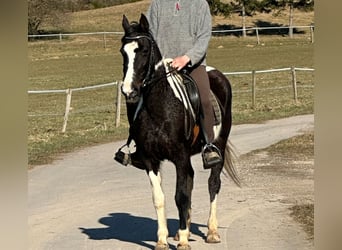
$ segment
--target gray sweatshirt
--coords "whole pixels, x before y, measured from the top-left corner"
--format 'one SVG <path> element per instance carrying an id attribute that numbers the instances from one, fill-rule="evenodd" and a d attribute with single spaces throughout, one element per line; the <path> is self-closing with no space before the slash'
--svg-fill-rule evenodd
<path id="1" fill-rule="evenodd" d="M 151 32 L 164 58 L 174 58 L 178 56 L 186 55 L 190 57 L 191 65 L 201 64 L 206 65 L 205 57 L 211 35 L 211 16 L 209 6 L 206 0 L 152 0 L 146 15 L 150 25 Z"/>

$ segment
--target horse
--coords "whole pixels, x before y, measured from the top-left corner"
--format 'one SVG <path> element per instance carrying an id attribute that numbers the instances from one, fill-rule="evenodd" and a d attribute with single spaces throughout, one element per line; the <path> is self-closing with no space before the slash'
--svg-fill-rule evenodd
<path id="1" fill-rule="evenodd" d="M 145 170 L 149 178 L 152 190 L 152 197 L 157 216 L 158 229 L 157 234 L 158 239 L 155 250 L 170 249 L 167 241 L 168 233 L 163 191 L 161 185 L 160 165 L 163 160 L 167 160 L 173 163 L 176 169 L 176 189 L 175 200 L 179 215 L 179 228 L 174 239 L 179 241 L 177 249 L 190 249 L 189 243 L 191 219 L 191 196 L 193 185 L 194 171 L 190 159 L 192 155 L 200 153 L 204 144 L 203 133 L 198 133 L 198 120 L 188 113 L 191 108 L 180 97 L 181 93 L 176 91 L 168 79 L 171 75 L 180 76 L 167 66 L 155 41 L 149 31 L 149 25 L 147 19 L 142 13 L 139 22 L 135 21 L 130 23 L 125 15 L 123 15 L 122 24 L 124 35 L 121 40 L 122 45 L 120 51 L 123 58 L 123 81 L 120 89 L 125 97 L 129 126 L 129 137 L 127 145 L 134 139 L 136 149 L 135 153 L 130 154 L 127 162 L 137 168 Z M 214 145 L 219 148 L 222 155 L 223 161 L 212 167 L 208 182 L 208 186 L 210 198 L 210 211 L 207 224 L 208 228 L 206 243 L 219 243 L 220 239 L 216 215 L 217 197 L 221 187 L 220 175 L 222 171 L 230 176 L 236 184 L 241 185 L 232 160 L 232 151 L 228 139 L 232 124 L 232 92 L 229 80 L 219 71 L 213 68 L 208 71 L 211 90 L 218 104 L 221 121 L 213 127 L 215 134 Z"/>

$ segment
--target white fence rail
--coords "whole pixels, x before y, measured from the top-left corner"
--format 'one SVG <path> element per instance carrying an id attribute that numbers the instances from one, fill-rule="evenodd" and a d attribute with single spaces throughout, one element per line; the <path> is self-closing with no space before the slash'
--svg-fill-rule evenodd
<path id="1" fill-rule="evenodd" d="M 120 92 L 121 81 L 115 81 L 115 82 L 78 88 L 72 88 L 57 90 L 29 90 L 27 94 L 54 94 L 65 93 L 66 97 L 64 119 L 63 127 L 62 128 L 62 132 L 66 131 L 68 119 L 70 111 L 72 95 L 73 92 L 90 90 L 118 85 L 117 91 L 117 95 L 115 117 L 115 125 L 117 128 L 120 124 L 121 102 L 121 90 Z M 256 94 L 257 90 L 271 90 L 278 89 L 289 88 L 289 86 L 279 87 L 274 87 L 258 89 L 256 87 L 256 75 L 260 73 L 271 73 L 285 71 L 291 71 L 292 81 L 293 97 L 295 102 L 297 102 L 298 95 L 297 92 L 297 88 L 296 71 L 314 71 L 314 69 L 308 68 L 303 68 L 289 67 L 287 68 L 274 69 L 264 70 L 257 70 L 237 72 L 223 72 L 224 75 L 242 75 L 249 74 L 252 76 L 251 80 L 252 86 L 251 90 L 239 91 L 233 91 L 233 93 L 251 92 L 252 98 L 252 106 L 255 107 L 256 98 Z M 302 85 L 301 87 L 309 88 L 313 88 L 313 85 Z M 31 116 L 43 116 L 38 114 L 39 115 L 28 115 Z"/>
<path id="2" fill-rule="evenodd" d="M 257 44 L 260 44 L 260 36 L 259 31 L 266 30 L 292 29 L 309 29 L 310 33 L 310 40 L 312 44 L 314 41 L 314 28 L 313 24 L 308 26 L 293 26 L 265 27 L 251 27 L 244 29 L 236 29 L 216 30 L 212 30 L 212 34 L 223 34 L 240 32 L 245 31 L 255 31 L 255 33 L 257 40 Z M 61 42 L 63 38 L 64 37 L 80 36 L 97 35 L 102 35 L 104 47 L 106 47 L 107 41 L 107 35 L 122 35 L 125 33 L 121 32 L 111 31 L 113 32 L 102 31 L 104 32 L 96 32 L 74 33 L 64 33 L 46 34 L 28 35 L 28 38 L 35 38 L 54 37 L 58 37 Z"/>

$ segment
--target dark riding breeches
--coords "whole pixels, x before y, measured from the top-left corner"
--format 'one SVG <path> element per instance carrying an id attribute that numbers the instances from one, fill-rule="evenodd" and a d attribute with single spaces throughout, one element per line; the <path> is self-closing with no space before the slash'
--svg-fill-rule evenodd
<path id="1" fill-rule="evenodd" d="M 210 101 L 209 94 L 210 96 L 210 86 L 208 74 L 207 74 L 205 66 L 201 65 L 191 70 L 190 76 L 194 79 L 197 84 L 200 96 L 202 106 L 204 115 L 204 129 L 206 133 L 208 138 L 208 142 L 212 142 L 214 138 L 214 133 L 213 129 L 214 121 L 214 115 L 212 105 Z"/>

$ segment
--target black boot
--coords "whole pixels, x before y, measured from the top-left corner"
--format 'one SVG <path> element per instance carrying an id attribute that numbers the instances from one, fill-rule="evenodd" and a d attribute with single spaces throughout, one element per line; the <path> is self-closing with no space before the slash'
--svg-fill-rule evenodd
<path id="1" fill-rule="evenodd" d="M 128 166 L 126 165 L 131 164 L 131 159 L 130 154 L 125 153 L 119 149 L 115 154 L 114 160 L 115 160 L 125 166 Z"/>

